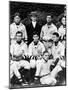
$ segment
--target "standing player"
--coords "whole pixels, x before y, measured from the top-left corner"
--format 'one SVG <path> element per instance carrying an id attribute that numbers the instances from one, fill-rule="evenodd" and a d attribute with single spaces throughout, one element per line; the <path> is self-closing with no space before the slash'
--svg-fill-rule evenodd
<path id="1" fill-rule="evenodd" d="M 38 32 L 39 37 L 40 36 L 41 28 L 41 26 L 38 22 L 38 18 L 37 11 L 34 11 L 30 13 L 30 21 L 31 19 L 30 25 L 29 23 L 26 27 L 28 39 L 28 44 L 30 44 L 33 40 L 33 32 L 36 32 L 34 31 Z"/>
<path id="2" fill-rule="evenodd" d="M 40 36 L 41 40 L 43 40 L 44 45 L 46 46 L 48 40 L 51 39 L 52 39 L 52 34 L 55 32 L 57 32 L 57 28 L 52 22 L 52 18 L 51 14 L 48 14 L 46 18 L 47 23 L 42 27 Z"/>
<path id="3" fill-rule="evenodd" d="M 27 56 L 27 46 L 22 39 L 23 34 L 21 34 L 23 33 L 19 31 L 17 32 L 16 33 L 16 41 L 15 39 L 13 43 L 11 43 L 10 50 L 11 57 L 10 64 L 10 80 L 12 78 L 14 74 L 15 74 L 15 75 L 18 79 L 21 84 L 22 82 L 22 80 L 21 75 L 19 71 L 20 68 L 23 67 L 25 69 L 26 75 L 28 71 L 29 73 L 30 67 L 30 65 L 28 61 L 26 59 L 25 61 L 25 56 Z"/>
<path id="4" fill-rule="evenodd" d="M 49 13 L 46 18 L 47 22 L 42 28 L 41 33 L 40 35 L 41 39 L 46 40 L 46 41 L 52 38 L 52 34 L 55 32 L 57 32 L 57 28 L 52 22 L 52 17 Z"/>
<path id="5" fill-rule="evenodd" d="M 21 23 L 20 13 L 19 15 L 19 13 L 15 13 L 14 17 L 14 21 L 10 26 L 10 38 L 11 40 L 15 39 L 15 36 L 17 31 L 21 31 L 23 33 L 23 37 L 26 41 L 27 39 L 27 35 L 25 26 Z"/>

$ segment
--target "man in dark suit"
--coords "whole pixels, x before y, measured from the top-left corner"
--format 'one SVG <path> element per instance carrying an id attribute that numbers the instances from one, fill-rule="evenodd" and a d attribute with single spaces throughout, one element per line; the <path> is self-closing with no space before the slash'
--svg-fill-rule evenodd
<path id="1" fill-rule="evenodd" d="M 33 32 L 36 32 L 34 31 L 38 32 L 39 37 L 40 36 L 41 28 L 41 26 L 38 22 L 38 16 L 36 11 L 32 12 L 28 15 L 30 15 L 31 22 L 27 25 L 26 26 L 27 33 L 28 41 L 28 45 L 33 41 L 32 36 L 33 38 Z"/>

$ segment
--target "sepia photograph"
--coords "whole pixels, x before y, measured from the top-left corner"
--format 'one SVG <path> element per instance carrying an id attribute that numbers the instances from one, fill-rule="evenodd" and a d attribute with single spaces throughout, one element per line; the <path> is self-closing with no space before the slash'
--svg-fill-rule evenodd
<path id="1" fill-rule="evenodd" d="M 66 48 L 66 32 L 67 34 L 66 26 L 67 12 L 67 8 L 66 4 L 58 4 L 40 3 L 31 2 L 17 1 L 9 1 L 9 88 L 12 89 L 26 88 L 43 87 L 49 87 L 62 86 L 66 86 Z"/>

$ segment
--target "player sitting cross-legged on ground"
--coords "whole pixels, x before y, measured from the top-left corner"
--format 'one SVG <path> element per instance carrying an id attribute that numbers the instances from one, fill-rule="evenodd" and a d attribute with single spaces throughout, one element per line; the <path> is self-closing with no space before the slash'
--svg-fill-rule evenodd
<path id="1" fill-rule="evenodd" d="M 12 44 L 11 42 L 10 51 L 11 56 L 10 65 L 10 80 L 13 76 L 14 74 L 18 79 L 21 84 L 23 80 L 24 79 L 20 76 L 22 75 L 20 74 L 19 70 L 21 67 L 24 68 L 25 72 L 25 74 L 29 73 L 30 67 L 30 65 L 28 61 L 26 59 L 25 61 L 25 56 L 27 56 L 27 46 L 24 41 L 23 39 L 22 41 L 22 34 L 23 36 L 22 32 L 18 31 L 16 34 L 16 39 Z M 30 75 L 27 75 L 28 78 Z"/>

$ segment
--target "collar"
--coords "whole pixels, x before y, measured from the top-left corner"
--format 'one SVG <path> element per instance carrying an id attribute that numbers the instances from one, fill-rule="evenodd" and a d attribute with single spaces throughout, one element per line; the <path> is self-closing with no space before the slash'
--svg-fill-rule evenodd
<path id="1" fill-rule="evenodd" d="M 45 24 L 48 26 L 46 27 L 50 27 L 49 28 L 53 26 L 53 23 L 49 24 L 51 25 Z"/>
<path id="2" fill-rule="evenodd" d="M 24 40 L 23 42 L 22 40 L 20 44 L 18 44 L 16 40 L 15 43 L 16 44 L 18 45 L 23 45 L 24 44 Z"/>
<path id="3" fill-rule="evenodd" d="M 40 41 L 38 41 L 37 45 L 35 45 L 36 46 L 40 45 Z M 33 41 L 33 46 L 34 44 L 34 43 Z"/>
<path id="4" fill-rule="evenodd" d="M 15 21 L 13 24 L 17 26 L 21 26 L 23 24 L 21 23 L 18 25 L 16 25 Z"/>

